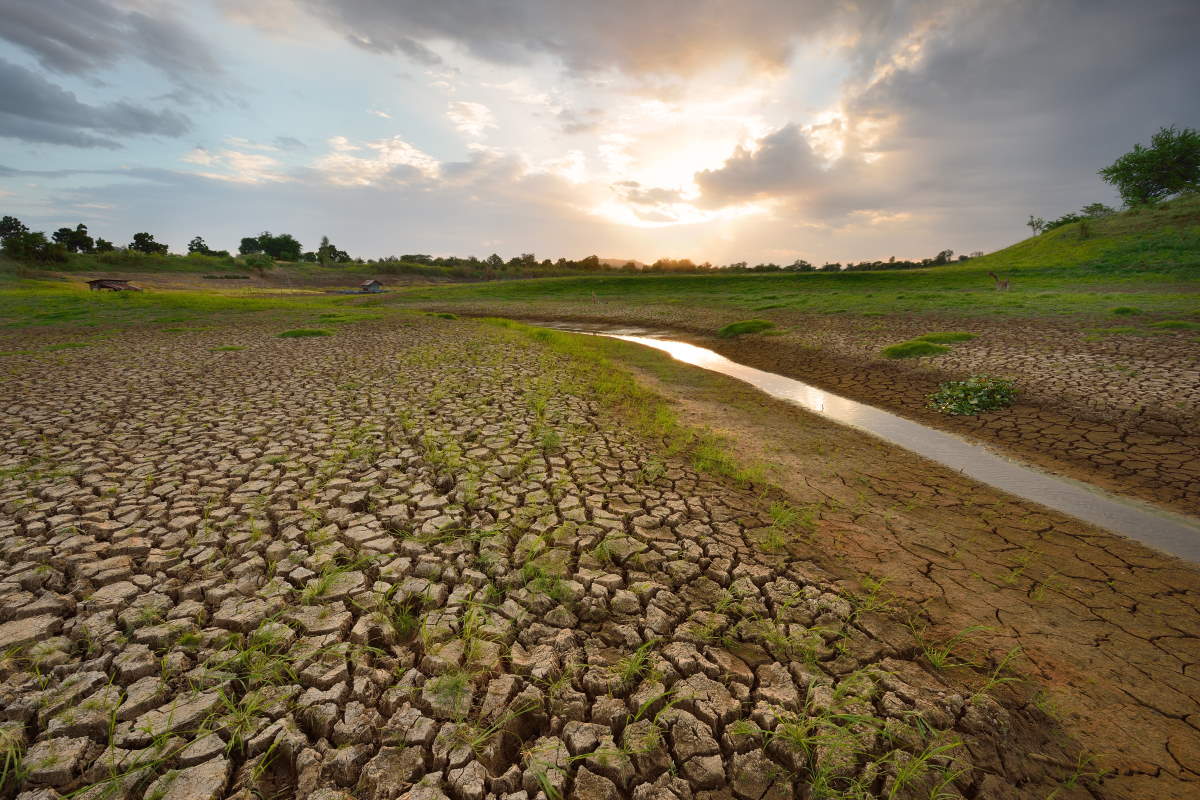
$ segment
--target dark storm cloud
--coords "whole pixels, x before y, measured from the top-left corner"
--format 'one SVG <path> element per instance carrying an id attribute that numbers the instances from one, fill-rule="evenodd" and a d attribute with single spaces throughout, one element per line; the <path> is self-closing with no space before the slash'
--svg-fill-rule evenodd
<path id="1" fill-rule="evenodd" d="M 294 0 L 360 45 L 376 51 L 406 50 L 410 43 L 439 40 L 455 42 L 482 59 L 506 63 L 522 63 L 534 55 L 552 55 L 572 70 L 581 72 L 613 68 L 631 73 L 652 72 L 685 74 L 729 55 L 738 55 L 756 63 L 778 67 L 786 63 L 794 41 L 853 24 L 855 31 L 886 20 L 886 3 L 849 4 L 830 0 L 745 0 L 735 6 L 724 0 L 610 0 L 604 3 L 556 0 L 444 0 L 435 3 L 414 0 Z"/>
<path id="2" fill-rule="evenodd" d="M 973 208 L 982 214 L 1062 214 L 1094 199 L 1111 199 L 1112 193 L 1095 172 L 1163 125 L 1200 125 L 1200 51 L 1192 42 L 1200 20 L 1200 4 L 1165 0 L 1139 5 L 1107 1 L 1040 3 L 1020 1 L 926 9 L 928 16 L 906 20 L 911 31 L 926 30 L 921 57 L 911 64 L 899 61 L 886 70 L 888 52 L 880 40 L 905 41 L 899 29 L 877 31 L 868 48 L 861 42 L 855 78 L 846 86 L 843 101 L 849 127 L 845 157 L 824 169 L 814 169 L 812 147 L 792 124 L 764 137 L 753 152 L 738 149 L 722 168 L 697 174 L 707 204 L 720 205 L 757 197 L 778 197 L 811 215 L 829 218 L 863 209 L 912 210 L 964 221 Z M 873 145 L 853 132 L 863 123 L 880 123 L 885 134 Z M 864 148 L 883 156 L 876 164 L 866 163 Z"/>
<path id="3" fill-rule="evenodd" d="M 220 66 L 203 41 L 170 15 L 158 14 L 151 16 L 136 10 L 126 10 L 103 0 L 0 0 L 0 37 L 34 55 L 45 69 L 65 74 L 82 75 L 110 67 L 125 57 L 135 57 L 182 82 L 203 75 L 211 76 L 220 72 Z"/>
<path id="4" fill-rule="evenodd" d="M 86 147 L 118 148 L 122 145 L 110 136 L 148 135 L 179 136 L 189 131 L 190 123 L 187 117 L 168 109 L 155 111 L 124 101 L 101 105 L 90 105 L 80 102 L 73 93 L 65 90 L 30 70 L 0 59 L 0 136 L 26 141 Z"/>

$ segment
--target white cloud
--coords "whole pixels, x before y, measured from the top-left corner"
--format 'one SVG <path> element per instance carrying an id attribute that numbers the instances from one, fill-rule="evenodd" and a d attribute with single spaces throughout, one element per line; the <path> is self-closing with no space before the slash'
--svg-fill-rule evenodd
<path id="1" fill-rule="evenodd" d="M 491 109 L 480 103 L 465 101 L 453 101 L 448 105 L 447 116 L 459 132 L 473 139 L 483 138 L 487 130 L 497 127 Z"/>
<path id="2" fill-rule="evenodd" d="M 367 186 L 387 180 L 400 181 L 410 181 L 414 179 L 436 179 L 442 169 L 438 160 L 397 136 L 355 145 L 342 135 L 329 139 L 331 152 L 317 159 L 312 165 L 331 183 L 348 186 Z M 371 151 L 366 155 L 354 155 L 363 151 Z"/>

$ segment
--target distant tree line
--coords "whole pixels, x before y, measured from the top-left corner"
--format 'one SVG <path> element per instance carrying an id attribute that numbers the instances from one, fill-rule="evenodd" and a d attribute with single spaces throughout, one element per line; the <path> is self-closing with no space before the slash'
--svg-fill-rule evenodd
<path id="1" fill-rule="evenodd" d="M 211 249 L 201 235 L 194 236 L 187 245 L 187 256 L 216 258 L 262 272 L 278 261 L 316 263 L 326 266 L 370 264 L 384 274 L 414 274 L 468 280 L 488 280 L 620 271 L 664 274 L 726 272 L 826 272 L 909 269 L 943 265 L 953 262 L 953 250 L 943 250 L 933 257 L 916 260 L 890 259 L 853 263 L 827 262 L 819 267 L 801 258 L 788 264 L 736 262 L 724 265 L 681 259 L 661 258 L 648 265 L 630 261 L 620 264 L 607 263 L 594 254 L 578 259 L 538 259 L 534 253 L 522 253 L 506 260 L 496 252 L 484 258 L 410 253 L 368 261 L 350 256 L 323 236 L 316 250 L 305 252 L 299 240 L 291 234 L 266 232 L 240 239 L 236 263 L 229 251 Z M 41 263 L 64 263 L 70 254 L 128 253 L 167 256 L 168 246 L 155 240 L 152 234 L 139 231 L 123 249 L 102 238 L 92 239 L 84 223 L 72 228 L 60 228 L 48 238 L 42 232 L 32 232 L 14 216 L 0 217 L 0 236 L 5 254 L 18 261 Z M 966 261 L 970 256 L 958 255 L 957 261 Z"/>

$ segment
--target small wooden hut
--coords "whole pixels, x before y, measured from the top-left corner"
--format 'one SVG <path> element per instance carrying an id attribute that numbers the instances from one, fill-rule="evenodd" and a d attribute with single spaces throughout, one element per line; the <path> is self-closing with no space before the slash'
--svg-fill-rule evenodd
<path id="1" fill-rule="evenodd" d="M 359 291 L 363 293 L 379 293 L 383 291 L 383 285 L 378 279 L 370 279 L 361 283 Z"/>
<path id="2" fill-rule="evenodd" d="M 112 279 L 106 278 L 87 281 L 90 291 L 141 291 L 141 289 L 130 284 L 128 280 L 122 279 Z"/>

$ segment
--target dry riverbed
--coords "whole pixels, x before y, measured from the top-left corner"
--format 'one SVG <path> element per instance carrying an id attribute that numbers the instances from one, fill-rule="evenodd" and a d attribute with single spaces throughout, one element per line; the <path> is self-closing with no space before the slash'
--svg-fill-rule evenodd
<path id="1" fill-rule="evenodd" d="M 926 511 L 995 501 L 964 482 L 881 474 L 882 488 L 856 512 L 840 496 L 875 476 L 859 458 L 832 475 L 814 469 L 806 485 L 829 496 L 792 505 L 698 471 L 693 460 L 635 432 L 606 366 L 576 359 L 524 334 L 469 322 L 423 318 L 356 323 L 329 337 L 278 339 L 279 326 L 243 325 L 180 333 L 132 329 L 82 348 L 51 349 L 64 333 L 3 333 L 0 515 L 0 794 L 34 800 L 62 797 L 209 800 L 228 797 L 367 798 L 910 798 L 1135 797 L 1185 797 L 1198 768 L 1194 679 L 1195 574 L 1179 564 L 1162 567 L 1137 546 L 1099 546 L 1111 574 L 1084 559 L 1058 570 L 1065 580 L 1118 585 L 1109 607 L 1090 606 L 1098 636 L 1117 637 L 1145 685 L 1128 692 L 1165 721 L 1158 735 L 1174 760 L 1100 782 L 1096 762 L 1038 690 L 946 627 L 937 610 L 915 608 L 910 565 L 947 531 Z M 1022 535 L 1098 536 L 1006 501 L 969 541 L 1002 530 L 1014 543 L 994 550 L 1017 558 Z M 1154 633 L 1120 639 L 1144 624 L 1119 592 L 1155 592 Z M 854 559 L 882 561 L 905 597 L 861 579 Z M 847 447 L 860 437 L 811 422 L 798 429 Z M 1003 606 L 1019 628 L 1034 601 Z M 1070 636 L 1056 653 L 1071 659 L 1086 645 Z M 1166 670 L 1139 660 L 1164 654 L 1179 662 Z M 959 619 L 992 612 L 984 604 L 956 609 Z M 843 532 L 828 549 L 813 533 Z M 1085 680 L 1056 688 L 1087 696 Z M 1137 591 L 1121 570 L 1136 567 Z M 1177 694 L 1159 700 L 1160 680 Z"/>
<path id="2" fill-rule="evenodd" d="M 542 303 L 436 304 L 439 309 L 474 315 L 496 315 L 533 320 L 646 326 L 680 333 L 679 338 L 714 350 L 740 363 L 782 374 L 897 413 L 932 426 L 965 434 L 1047 469 L 1188 514 L 1200 515 L 1200 343 L 1194 330 L 1153 329 L 1143 325 L 1133 333 L 1103 333 L 1130 325 L 1128 317 L 1092 318 L 957 317 L 949 315 L 870 317 L 773 311 L 765 315 L 779 324 L 772 332 L 721 340 L 713 334 L 722 326 L 755 314 L 669 305 Z M 928 409 L 927 398 L 941 382 L 976 374 L 1002 375 L 1015 379 L 1020 392 L 1018 404 L 1003 413 L 953 418 Z M 976 339 L 952 345 L 950 352 L 933 358 L 890 360 L 879 355 L 882 348 L 925 333 L 963 331 L 978 334 Z"/>

